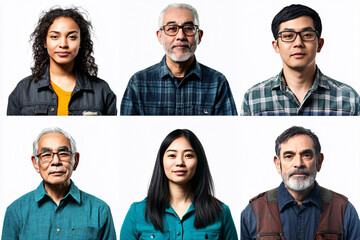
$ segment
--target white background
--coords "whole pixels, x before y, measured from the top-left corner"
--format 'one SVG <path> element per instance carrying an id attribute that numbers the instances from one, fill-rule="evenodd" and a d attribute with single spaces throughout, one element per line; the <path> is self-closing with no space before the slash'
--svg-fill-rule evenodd
<path id="1" fill-rule="evenodd" d="M 60 3 L 60 1 L 44 0 L 27 1 L 23 0 L 0 1 L 0 230 L 6 208 L 14 200 L 37 187 L 41 179 L 31 165 L 32 142 L 41 129 L 51 126 L 58 126 L 71 133 L 77 142 L 80 155 L 80 165 L 73 175 L 73 179 L 79 188 L 104 200 L 110 205 L 118 235 L 127 210 L 132 202 L 142 200 L 145 196 L 160 143 L 169 132 L 177 128 L 189 128 L 197 135 L 205 147 L 215 184 L 216 196 L 230 207 L 238 231 L 240 226 L 240 214 L 250 198 L 261 192 L 277 186 L 281 180 L 273 164 L 274 141 L 281 132 L 293 125 L 301 125 L 311 129 L 319 136 L 325 156 L 323 167 L 317 178 L 321 185 L 346 195 L 360 212 L 360 155 L 358 150 L 360 145 L 360 119 L 355 117 L 349 118 L 336 117 L 289 118 L 277 117 L 268 118 L 226 117 L 104 117 L 100 118 L 64 117 L 5 117 L 8 96 L 20 80 L 31 74 L 32 54 L 29 38 L 42 11 Z M 294 1 L 215 1 L 185 1 L 198 9 L 201 27 L 204 31 L 204 37 L 196 52 L 197 60 L 221 72 L 228 78 L 239 112 L 243 95 L 247 89 L 257 83 L 277 74 L 282 66 L 280 58 L 271 47 L 272 36 L 270 25 L 275 14 Z M 150 1 L 140 0 L 128 1 L 108 0 L 100 1 L 90 0 L 78 1 L 61 1 L 61 6 L 81 6 L 88 11 L 94 30 L 95 57 L 99 67 L 99 77 L 106 80 L 118 97 L 118 108 L 129 78 L 136 72 L 160 61 L 164 53 L 155 35 L 159 13 L 170 1 Z M 360 2 L 353 0 L 319 0 L 314 1 L 297 1 L 313 8 L 319 13 L 323 23 L 324 48 L 317 58 L 318 65 L 325 74 L 350 85 L 360 92 L 360 42 Z"/>
<path id="2" fill-rule="evenodd" d="M 94 29 L 93 37 L 96 61 L 99 67 L 99 77 L 107 81 L 118 98 L 118 109 L 129 78 L 136 72 L 159 62 L 164 54 L 163 50 L 156 37 L 156 31 L 158 27 L 158 16 L 163 8 L 172 1 L 162 0 L 152 1 L 144 0 L 122 1 L 116 0 L 64 0 L 60 1 L 48 0 L 16 0 L 8 1 L 0 0 L 0 115 L 5 114 L 8 96 L 20 80 L 31 74 L 30 68 L 32 64 L 32 51 L 29 37 L 35 27 L 41 12 L 55 5 L 66 6 L 80 6 L 87 10 Z M 271 43 L 273 39 L 271 28 L 271 20 L 283 7 L 295 2 L 287 0 L 268 1 L 264 0 L 245 1 L 229 0 L 220 1 L 210 0 L 183 1 L 192 4 L 198 11 L 200 18 L 200 27 L 204 30 L 204 35 L 196 53 L 197 59 L 202 63 L 223 73 L 229 81 L 236 104 L 239 112 L 244 93 L 255 84 L 265 80 L 279 73 L 282 67 L 280 56 L 273 50 Z M 360 2 L 356 0 L 309 0 L 307 1 L 296 1 L 314 8 L 319 14 L 323 23 L 323 31 L 322 36 L 325 40 L 325 45 L 316 60 L 323 73 L 337 80 L 348 84 L 360 93 L 360 41 Z"/>
<path id="3" fill-rule="evenodd" d="M 221 201 L 230 206 L 235 224 L 238 230 L 240 226 L 240 214 L 247 204 L 249 199 L 262 192 L 279 185 L 281 181 L 273 163 L 273 156 L 275 155 L 274 144 L 276 137 L 289 127 L 299 125 L 309 128 L 317 134 L 320 140 L 325 158 L 322 168 L 317 178 L 319 184 L 347 196 L 358 211 L 360 207 L 360 155 L 358 150 L 360 145 L 360 127 L 358 118 L 338 117 L 334 118 L 314 117 L 296 117 L 292 118 L 276 117 L 214 117 L 210 118 L 192 117 L 173 118 L 169 117 L 103 117 L 99 125 L 99 118 L 33 117 L 1 117 L 0 162 L 0 227 L 7 206 L 17 198 L 37 187 L 41 179 L 31 165 L 32 141 L 44 127 L 58 126 L 69 132 L 75 138 L 80 154 L 80 163 L 72 178 L 79 188 L 100 198 L 107 202 L 111 208 L 118 235 L 124 218 L 132 202 L 142 200 L 146 195 L 157 153 L 162 141 L 169 132 L 177 128 L 188 128 L 196 134 L 205 148 L 215 185 L 216 195 Z"/>

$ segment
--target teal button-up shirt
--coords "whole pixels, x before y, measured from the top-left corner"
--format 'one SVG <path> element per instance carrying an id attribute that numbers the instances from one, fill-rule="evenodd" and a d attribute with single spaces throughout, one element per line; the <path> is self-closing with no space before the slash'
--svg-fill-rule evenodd
<path id="1" fill-rule="evenodd" d="M 222 217 L 212 224 L 200 229 L 196 229 L 193 224 L 195 219 L 195 210 L 192 204 L 182 219 L 179 218 L 174 210 L 170 205 L 166 208 L 164 216 L 164 231 L 163 233 L 155 229 L 150 220 L 144 221 L 146 200 L 132 204 L 126 216 L 121 229 L 120 240 L 139 240 L 137 239 L 146 240 L 148 239 L 153 240 L 199 240 L 204 239 L 213 240 L 217 239 L 228 240 L 237 240 L 238 238 L 236 230 L 229 207 L 223 203 L 223 213 Z"/>
<path id="2" fill-rule="evenodd" d="M 24 239 L 29 240 L 35 239 L 38 240 L 58 239 L 77 240 L 98 240 L 102 239 L 111 240 L 115 240 L 116 236 L 112 216 L 109 206 L 103 201 L 78 189 L 72 181 L 68 194 L 59 202 L 59 207 L 46 192 L 42 182 L 36 190 L 26 194 L 15 201 L 7 208 L 4 221 L 2 235 L 2 240 Z"/>

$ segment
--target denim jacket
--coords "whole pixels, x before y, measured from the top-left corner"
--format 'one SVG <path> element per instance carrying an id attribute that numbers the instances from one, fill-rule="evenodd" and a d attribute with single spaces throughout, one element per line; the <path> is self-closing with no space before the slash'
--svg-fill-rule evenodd
<path id="1" fill-rule="evenodd" d="M 57 115 L 57 96 L 50 83 L 49 72 L 49 67 L 47 67 L 46 71 L 37 82 L 33 81 L 32 76 L 27 77 L 18 83 L 16 87 L 10 95 L 8 102 L 7 115 Z M 68 115 L 117 115 L 116 102 L 116 96 L 105 81 L 98 78 L 92 79 L 85 75 L 78 72 L 76 72 L 76 85 L 72 92 L 68 107 Z"/>

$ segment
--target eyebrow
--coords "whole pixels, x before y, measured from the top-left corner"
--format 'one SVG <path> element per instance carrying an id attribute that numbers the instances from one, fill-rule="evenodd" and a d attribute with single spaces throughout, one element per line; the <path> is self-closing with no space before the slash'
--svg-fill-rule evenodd
<path id="1" fill-rule="evenodd" d="M 171 152 L 169 151 L 174 152 L 178 152 L 178 150 L 173 149 L 169 149 L 165 152 Z M 192 149 L 185 149 L 184 152 L 194 152 L 194 150 Z"/>
<path id="2" fill-rule="evenodd" d="M 176 24 L 176 21 L 170 21 L 166 23 L 166 25 L 175 24 Z M 194 22 L 192 21 L 188 21 L 184 23 L 183 24 L 183 25 L 188 24 L 193 24 L 194 26 Z"/>
<path id="3" fill-rule="evenodd" d="M 304 31 L 309 30 L 316 31 L 311 27 L 306 27 L 304 28 L 300 31 Z M 296 31 L 292 28 L 284 28 L 286 29 L 282 30 L 283 31 Z"/>
<path id="4" fill-rule="evenodd" d="M 66 34 L 80 33 L 78 31 L 74 30 L 72 31 L 70 31 Z M 60 34 L 60 32 L 58 31 L 53 30 L 48 32 L 51 33 Z"/>
<path id="5" fill-rule="evenodd" d="M 61 146 L 56 150 L 61 151 L 70 151 L 68 146 Z M 43 147 L 42 149 L 41 147 L 41 152 L 45 152 L 52 151 L 52 148 L 47 147 Z"/>
<path id="6" fill-rule="evenodd" d="M 300 154 L 304 154 L 309 153 L 314 154 L 314 151 L 311 149 L 306 149 L 302 151 L 301 150 Z M 289 154 L 295 154 L 295 152 L 290 150 L 291 151 L 286 151 L 282 154 L 283 156 Z"/>

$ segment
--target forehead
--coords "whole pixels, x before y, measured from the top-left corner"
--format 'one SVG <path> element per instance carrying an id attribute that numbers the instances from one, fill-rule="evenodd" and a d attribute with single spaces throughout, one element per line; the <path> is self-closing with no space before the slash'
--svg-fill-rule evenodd
<path id="1" fill-rule="evenodd" d="M 292 137 L 288 140 L 288 141 L 281 144 L 280 152 L 289 151 L 300 151 L 306 149 L 311 149 L 315 152 L 313 140 L 307 135 L 296 135 Z"/>
<path id="2" fill-rule="evenodd" d="M 288 30 L 300 31 L 306 29 L 306 28 L 310 28 L 314 30 L 316 30 L 314 26 L 314 23 L 311 17 L 307 16 L 301 16 L 294 19 L 289 20 L 285 22 L 282 22 L 279 27 L 279 31 Z"/>
<path id="3" fill-rule="evenodd" d="M 176 139 L 169 145 L 168 149 L 178 150 L 185 149 L 192 149 L 192 147 L 189 142 L 186 138 L 182 136 L 183 137 L 180 137 Z"/>
<path id="4" fill-rule="evenodd" d="M 38 145 L 38 149 L 40 150 L 43 148 L 57 149 L 58 147 L 63 146 L 68 146 L 70 149 L 70 144 L 68 139 L 63 135 L 59 133 L 50 133 L 43 135 L 40 139 Z"/>
<path id="5" fill-rule="evenodd" d="M 78 25 L 72 18 L 66 17 L 57 17 L 50 26 L 48 31 L 54 30 L 53 31 L 69 30 L 71 31 L 75 30 L 79 30 L 79 26 Z"/>
<path id="6" fill-rule="evenodd" d="M 182 24 L 186 22 L 194 22 L 194 17 L 192 11 L 188 9 L 184 8 L 170 8 L 165 12 L 163 20 L 163 25 L 165 25 L 169 23 L 173 23 Z"/>

